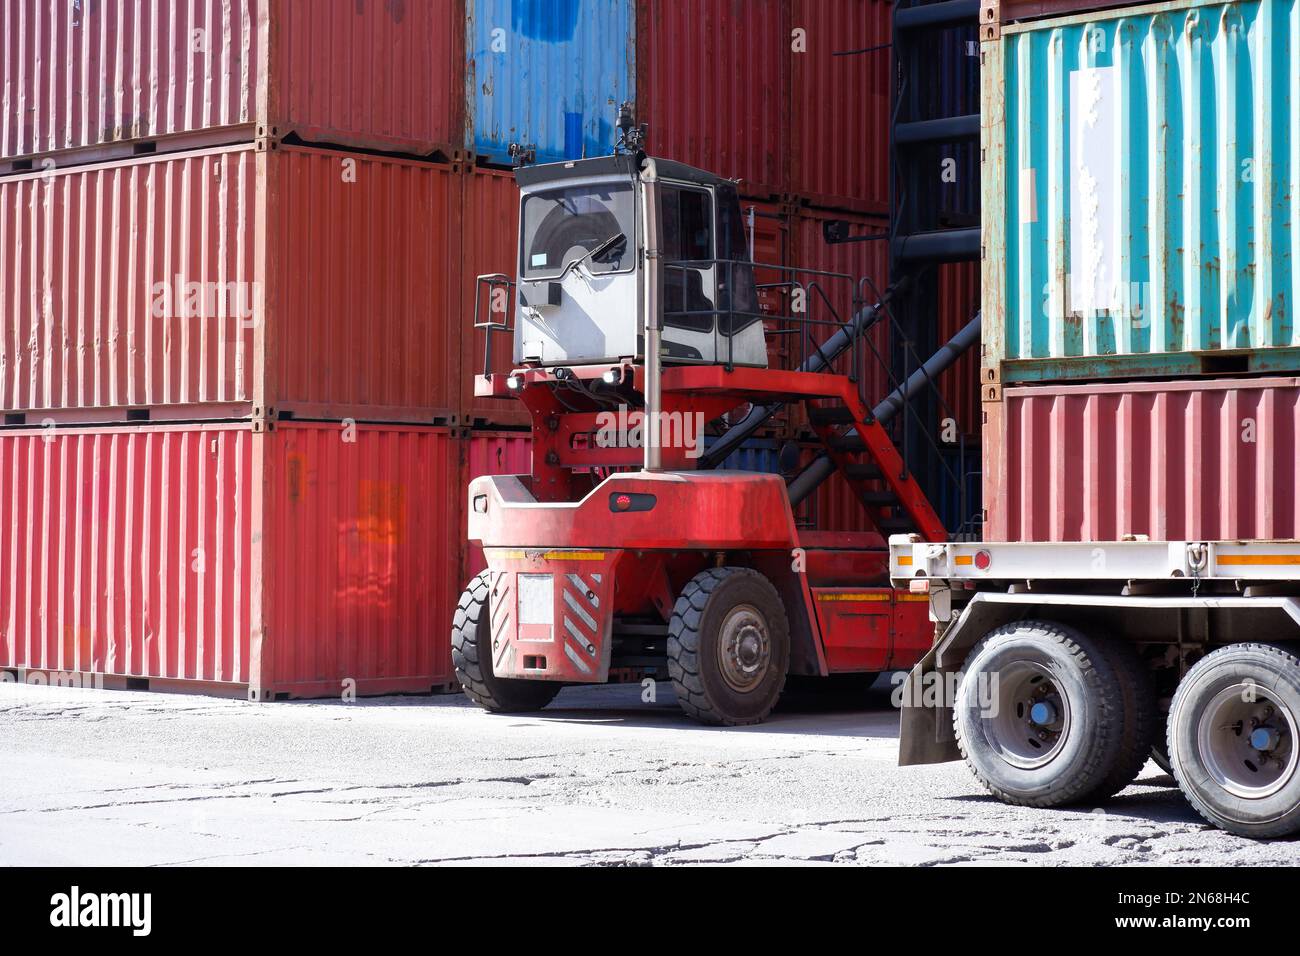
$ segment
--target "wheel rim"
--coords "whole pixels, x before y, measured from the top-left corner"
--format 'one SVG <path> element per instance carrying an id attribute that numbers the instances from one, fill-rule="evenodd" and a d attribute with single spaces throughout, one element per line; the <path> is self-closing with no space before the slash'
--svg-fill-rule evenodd
<path id="1" fill-rule="evenodd" d="M 1262 799 L 1277 793 L 1293 779 L 1297 770 L 1296 718 L 1288 706 L 1254 683 L 1238 682 L 1219 691 L 1202 713 L 1197 726 L 1197 745 L 1201 760 L 1212 779 L 1231 795 L 1248 799 Z"/>
<path id="2" fill-rule="evenodd" d="M 743 604 L 730 609 L 722 623 L 717 644 L 719 670 L 725 682 L 734 690 L 743 693 L 754 689 L 765 677 L 771 657 L 771 639 L 767 623 L 762 614 L 753 605 Z"/>
<path id="3" fill-rule="evenodd" d="M 1034 661 L 1017 661 L 994 673 L 994 712 L 983 717 L 986 738 L 1003 759 L 1015 766 L 1028 769 L 1044 766 L 1058 754 L 1068 737 L 1071 725 L 1071 712 L 1068 700 L 1046 666 Z"/>

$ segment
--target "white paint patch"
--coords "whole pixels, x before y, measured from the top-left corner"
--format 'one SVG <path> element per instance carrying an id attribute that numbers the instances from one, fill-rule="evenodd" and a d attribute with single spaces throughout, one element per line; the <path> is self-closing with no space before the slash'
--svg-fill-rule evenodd
<path id="1" fill-rule="evenodd" d="M 1120 275 L 1121 177 L 1119 145 L 1121 141 L 1119 75 L 1115 66 L 1079 69 L 1070 75 L 1070 290 L 1069 312 L 1087 315 L 1121 310 L 1124 277 Z"/>

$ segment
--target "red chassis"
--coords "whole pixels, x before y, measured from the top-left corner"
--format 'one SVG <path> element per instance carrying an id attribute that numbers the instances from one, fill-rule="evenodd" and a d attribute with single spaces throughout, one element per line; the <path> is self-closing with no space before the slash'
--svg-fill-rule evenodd
<path id="1" fill-rule="evenodd" d="M 703 572 L 757 571 L 776 591 L 788 622 L 788 673 L 819 676 L 910 668 L 930 648 L 932 632 L 924 596 L 895 591 L 888 584 L 888 550 L 881 534 L 807 532 L 797 528 L 783 479 L 777 475 L 730 471 L 697 471 L 683 447 L 664 447 L 664 472 L 606 470 L 637 467 L 640 449 L 603 446 L 592 439 L 600 414 L 557 399 L 556 369 L 518 369 L 509 388 L 504 376 L 479 377 L 478 394 L 520 398 L 533 414 L 533 474 L 480 477 L 469 485 L 469 538 L 482 543 L 488 565 L 486 610 L 492 673 L 497 678 L 586 683 L 654 676 L 661 672 L 665 625 L 691 607 L 680 604 Z M 944 531 L 917 488 L 904 474 L 894 447 L 857 401 L 856 387 L 842 376 L 713 366 L 667 368 L 662 375 L 662 405 L 665 413 L 700 413 L 707 422 L 747 401 L 806 401 L 812 407 L 848 406 L 864 452 L 879 466 L 879 474 L 923 534 L 938 540 Z M 642 367 L 627 365 L 559 370 L 590 383 L 610 373 L 632 396 L 640 393 Z"/>

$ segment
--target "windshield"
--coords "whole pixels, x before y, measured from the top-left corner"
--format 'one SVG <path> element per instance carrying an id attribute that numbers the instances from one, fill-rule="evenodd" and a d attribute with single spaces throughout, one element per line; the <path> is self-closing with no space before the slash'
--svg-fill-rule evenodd
<path id="1" fill-rule="evenodd" d="M 581 185 L 529 195 L 524 201 L 522 238 L 523 252 L 520 275 L 528 279 L 558 276 L 565 267 L 595 250 L 600 250 L 585 261 L 584 268 L 596 274 L 615 272 L 631 268 L 633 257 L 631 240 L 634 234 L 634 196 L 630 184 Z"/>

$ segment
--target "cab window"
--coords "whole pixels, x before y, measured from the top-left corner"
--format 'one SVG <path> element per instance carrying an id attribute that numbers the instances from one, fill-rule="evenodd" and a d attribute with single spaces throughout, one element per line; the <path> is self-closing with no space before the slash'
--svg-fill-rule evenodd
<path id="1" fill-rule="evenodd" d="M 664 262 L 664 321 L 667 326 L 705 332 L 713 330 L 716 310 L 712 263 L 714 250 L 712 198 L 709 191 L 665 184 L 660 191 L 660 209 L 661 251 Z"/>

